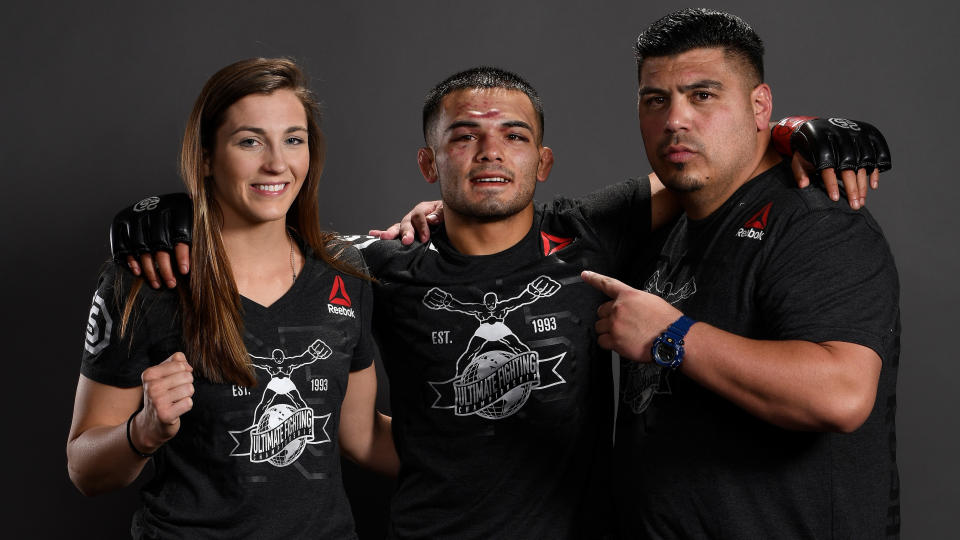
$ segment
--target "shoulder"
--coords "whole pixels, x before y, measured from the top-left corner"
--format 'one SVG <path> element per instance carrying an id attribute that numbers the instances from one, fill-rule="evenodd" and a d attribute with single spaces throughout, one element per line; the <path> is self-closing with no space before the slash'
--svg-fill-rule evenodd
<path id="1" fill-rule="evenodd" d="M 882 230 L 867 209 L 856 210 L 851 208 L 845 199 L 834 201 L 830 199 L 823 188 L 818 185 L 812 185 L 802 189 L 796 186 L 788 165 L 782 164 L 757 179 L 758 184 L 740 200 L 741 211 L 747 218 L 743 227 L 754 225 L 767 228 L 771 235 L 778 230 L 782 231 L 802 227 L 810 234 L 812 227 L 818 230 L 828 231 L 832 228 L 845 230 L 862 228 L 882 236 Z"/>
<path id="2" fill-rule="evenodd" d="M 784 215 L 789 226 L 793 228 L 801 227 L 809 233 L 820 230 L 824 233 L 841 232 L 883 237 L 882 229 L 867 208 L 852 209 L 844 198 L 838 201 L 832 201 L 821 186 L 809 186 L 802 189 L 792 185 L 780 190 L 771 197 L 771 202 L 779 208 L 779 212 Z"/>
<path id="3" fill-rule="evenodd" d="M 170 290 L 153 290 L 120 266 L 108 261 L 101 272 L 89 311 L 81 364 L 81 373 L 95 381 L 120 387 L 137 386 L 141 371 L 160 360 L 174 350 L 180 350 L 181 336 L 178 292 Z"/>
<path id="4" fill-rule="evenodd" d="M 359 248 L 354 243 L 347 241 L 343 236 L 335 236 L 325 245 L 330 256 L 364 273 L 368 273 L 367 264 L 363 255 Z"/>
<path id="5" fill-rule="evenodd" d="M 352 235 L 337 237 L 360 257 L 371 275 L 375 276 L 389 265 L 402 264 L 406 260 L 416 256 L 423 251 L 431 246 L 430 242 L 424 244 L 416 240 L 410 245 L 404 245 L 398 240 L 382 240 L 378 238 L 366 235 Z M 433 229 L 432 234 L 438 234 L 437 229 Z"/>
<path id="6" fill-rule="evenodd" d="M 132 309 L 134 314 L 141 315 L 148 311 L 161 310 L 166 315 L 168 310 L 176 310 L 178 300 L 177 291 L 164 288 L 155 290 L 145 284 L 141 278 L 132 275 L 126 268 L 111 261 L 107 261 L 102 267 L 98 279 L 95 297 L 101 298 L 104 304 L 104 308 L 113 313 L 119 314 L 123 312 L 125 304 L 129 299 L 134 302 Z"/>
<path id="7" fill-rule="evenodd" d="M 792 178 L 768 179 L 759 197 L 750 197 L 750 206 L 744 208 L 738 224 L 745 233 L 737 235 L 762 241 L 766 270 L 777 276 L 784 272 L 801 272 L 811 276 L 816 269 L 830 269 L 841 273 L 850 269 L 872 268 L 871 272 L 881 272 L 888 275 L 891 283 L 896 281 L 896 269 L 889 245 L 881 228 L 867 208 L 853 210 L 844 199 L 832 201 L 821 187 L 812 186 L 801 189 L 794 185 Z"/>
<path id="8" fill-rule="evenodd" d="M 599 210 L 639 204 L 648 204 L 652 192 L 648 177 L 638 177 L 611 184 L 581 197 L 570 197 L 562 195 L 557 196 L 547 203 L 540 205 L 545 212 L 561 214 L 573 211 L 579 212 L 595 208 Z"/>

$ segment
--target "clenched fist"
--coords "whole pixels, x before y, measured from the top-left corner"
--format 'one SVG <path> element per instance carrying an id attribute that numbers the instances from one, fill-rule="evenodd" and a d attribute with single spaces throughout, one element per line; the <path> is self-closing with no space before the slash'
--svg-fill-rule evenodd
<path id="1" fill-rule="evenodd" d="M 450 302 L 450 294 L 436 287 L 432 287 L 423 298 L 423 303 L 429 308 L 437 310 L 442 309 L 448 306 Z"/>
<path id="2" fill-rule="evenodd" d="M 136 445 L 139 450 L 150 453 L 177 434 L 180 427 L 180 416 L 192 409 L 193 403 L 192 397 L 194 390 L 192 368 L 187 362 L 184 354 L 178 351 L 162 362 L 143 371 L 141 377 L 143 388 L 143 409 L 135 418 L 135 432 Z"/>
<path id="3" fill-rule="evenodd" d="M 561 286 L 556 280 L 542 274 L 527 286 L 527 290 L 538 297 L 547 297 L 553 295 Z"/>

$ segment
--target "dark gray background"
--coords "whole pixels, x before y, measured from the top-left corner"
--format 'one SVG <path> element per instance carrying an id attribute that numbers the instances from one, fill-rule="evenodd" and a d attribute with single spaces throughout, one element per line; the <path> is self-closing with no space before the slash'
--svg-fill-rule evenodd
<path id="1" fill-rule="evenodd" d="M 362 2 L 44 3 L 6 7 L 0 25 L 3 110 L 0 147 L 3 254 L 5 373 L 3 462 L 6 531 L 37 537 L 112 537 L 125 534 L 137 497 L 132 489 L 92 499 L 83 498 L 68 481 L 64 453 L 86 317 L 97 273 L 107 254 L 106 227 L 114 212 L 146 195 L 181 190 L 175 165 L 182 129 L 193 100 L 206 78 L 225 64 L 250 56 L 292 56 L 305 67 L 325 108 L 324 128 L 330 145 L 320 214 L 328 228 L 351 233 L 391 223 L 414 202 L 438 194 L 420 178 L 415 162 L 422 95 L 451 72 L 478 64 L 495 64 L 522 73 L 540 90 L 546 105 L 546 143 L 554 149 L 558 162 L 539 196 L 582 194 L 611 182 L 648 171 L 635 116 L 636 76 L 630 47 L 636 34 L 654 19 L 681 6 L 667 2 L 529 4 L 492 2 L 401 2 L 355 7 Z M 953 530 L 958 499 L 957 397 L 953 387 L 960 371 L 948 343 L 957 326 L 957 218 L 952 202 L 959 192 L 948 166 L 957 155 L 957 7 L 929 7 L 922 2 L 835 2 L 726 2 L 714 6 L 738 13 L 756 28 L 767 44 L 767 80 L 774 89 L 776 118 L 789 114 L 840 115 L 870 121 L 883 129 L 893 150 L 894 169 L 882 177 L 880 192 L 870 192 L 868 206 L 884 227 L 901 272 L 903 332 L 898 415 L 904 538 L 938 538 Z M 348 477 L 363 532 L 377 531 L 389 484 L 350 469 Z"/>

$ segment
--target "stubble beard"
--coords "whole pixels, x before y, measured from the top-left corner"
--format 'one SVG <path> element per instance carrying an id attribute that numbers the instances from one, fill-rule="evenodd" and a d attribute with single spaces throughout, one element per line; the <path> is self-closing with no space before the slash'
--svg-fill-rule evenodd
<path id="1" fill-rule="evenodd" d="M 661 178 L 661 182 L 671 191 L 682 193 L 693 193 L 702 189 L 705 184 L 704 179 L 700 176 L 685 170 L 685 163 L 669 164 L 668 173 Z"/>
<path id="2" fill-rule="evenodd" d="M 686 163 L 679 163 L 665 162 L 663 168 L 664 174 L 657 174 L 664 186 L 673 191 L 681 193 L 692 193 L 701 190 L 705 185 L 704 177 L 689 170 Z M 657 150 L 659 156 L 667 146 L 683 144 L 692 148 L 702 156 L 703 145 L 690 138 L 677 134 L 663 142 Z"/>
<path id="3" fill-rule="evenodd" d="M 509 218 L 523 211 L 532 201 L 534 194 L 536 181 L 525 182 L 514 177 L 514 182 L 519 182 L 517 191 L 514 196 L 506 200 L 500 199 L 497 195 L 492 194 L 479 200 L 472 200 L 456 185 L 449 189 L 445 189 L 441 179 L 441 190 L 444 207 L 454 211 L 462 217 L 475 221 L 483 223 L 495 222 Z M 521 186 L 530 185 L 529 189 Z"/>

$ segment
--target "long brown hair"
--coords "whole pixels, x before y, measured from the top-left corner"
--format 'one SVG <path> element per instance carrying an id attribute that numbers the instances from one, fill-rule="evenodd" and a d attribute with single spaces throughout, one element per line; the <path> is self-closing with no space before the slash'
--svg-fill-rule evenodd
<path id="1" fill-rule="evenodd" d="M 185 129 L 180 156 L 180 173 L 193 201 L 193 237 L 189 294 L 180 291 L 186 358 L 203 376 L 214 382 L 229 382 L 245 386 L 255 386 L 256 380 L 243 340 L 243 317 L 241 301 L 221 239 L 222 215 L 213 194 L 212 179 L 204 174 L 204 160 L 213 156 L 216 132 L 222 124 L 228 107 L 244 97 L 253 94 L 268 94 L 281 89 L 290 89 L 299 98 L 306 112 L 310 161 L 306 179 L 287 215 L 287 225 L 295 230 L 313 252 L 329 265 L 345 273 L 366 278 L 361 272 L 338 258 L 332 247 L 339 244 L 334 234 L 320 230 L 319 220 L 319 180 L 325 159 L 325 143 L 319 124 L 319 105 L 307 87 L 305 75 L 293 61 L 283 58 L 254 58 L 240 61 L 222 68 L 207 81 L 196 100 Z"/>

